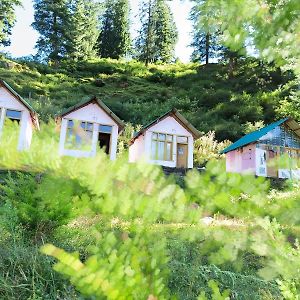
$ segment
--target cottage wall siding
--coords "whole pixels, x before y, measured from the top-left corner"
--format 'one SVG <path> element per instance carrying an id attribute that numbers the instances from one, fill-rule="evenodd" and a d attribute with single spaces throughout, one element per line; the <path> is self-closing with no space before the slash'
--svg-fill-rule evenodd
<path id="1" fill-rule="evenodd" d="M 6 109 L 10 109 L 19 111 L 23 112 L 21 114 L 20 129 L 18 145 L 18 150 L 24 150 L 29 148 L 31 143 L 33 128 L 32 120 L 28 108 L 19 101 L 4 87 L 0 87 L 0 107 Z M 2 111 L 2 115 L 0 125 L 1 132 L 3 128 L 3 124 L 5 116 L 5 111 Z"/>
<path id="2" fill-rule="evenodd" d="M 147 129 L 144 134 L 139 136 L 129 148 L 129 162 L 135 162 L 143 158 L 144 158 L 150 163 L 151 163 L 167 167 L 175 168 L 177 164 L 177 136 L 186 136 L 188 139 L 188 168 L 193 168 L 193 146 L 194 140 L 192 134 L 184 127 L 172 116 L 167 117 L 148 128 Z M 151 159 L 151 155 L 152 133 L 155 132 L 166 134 L 173 135 L 172 152 L 172 161 L 159 160 L 155 160 Z"/>
<path id="3" fill-rule="evenodd" d="M 59 151 L 61 155 L 67 155 L 77 157 L 91 157 L 95 156 L 98 149 L 98 124 L 112 126 L 112 129 L 110 143 L 110 159 L 112 160 L 116 159 L 117 146 L 118 132 L 118 125 L 99 105 L 94 103 L 89 104 L 67 114 L 62 118 L 61 127 L 60 140 Z M 65 145 L 68 121 L 69 120 L 84 121 L 94 123 L 92 141 L 90 150 L 65 149 L 64 145 Z"/>

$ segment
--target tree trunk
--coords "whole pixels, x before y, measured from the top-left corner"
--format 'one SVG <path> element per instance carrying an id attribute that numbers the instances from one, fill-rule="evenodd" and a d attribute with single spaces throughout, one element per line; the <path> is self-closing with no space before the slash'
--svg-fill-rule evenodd
<path id="1" fill-rule="evenodd" d="M 150 48 L 151 28 L 151 21 L 152 15 L 151 17 L 152 12 L 151 10 L 152 6 L 152 2 L 153 1 L 149 0 L 148 13 L 148 19 L 147 30 L 146 47 L 145 64 L 145 66 L 149 66 L 148 65 L 150 61 Z"/>
<path id="2" fill-rule="evenodd" d="M 57 23 L 57 17 L 56 13 L 54 13 L 53 26 L 54 31 L 53 32 L 54 37 L 53 42 L 53 50 L 52 57 L 54 66 L 57 67 L 58 65 L 58 55 L 59 51 L 58 48 L 58 44 L 59 38 L 58 40 Z"/>
<path id="3" fill-rule="evenodd" d="M 208 33 L 206 34 L 205 49 L 205 64 L 208 65 L 209 63 L 209 56 L 210 40 L 210 34 Z"/>

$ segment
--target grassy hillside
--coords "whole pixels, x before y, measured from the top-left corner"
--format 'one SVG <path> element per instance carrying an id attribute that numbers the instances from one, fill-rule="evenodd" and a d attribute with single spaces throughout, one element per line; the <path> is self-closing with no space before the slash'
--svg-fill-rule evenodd
<path id="1" fill-rule="evenodd" d="M 292 74 L 282 74 L 278 68 L 264 65 L 260 62 L 248 59 L 240 60 L 231 74 L 226 64 L 211 64 L 207 66 L 196 64 L 151 65 L 147 68 L 142 63 L 110 60 L 100 60 L 78 63 L 63 63 L 59 69 L 33 62 L 14 62 L 1 57 L 0 62 L 0 78 L 5 80 L 36 108 L 40 115 L 41 119 L 45 120 L 59 113 L 64 109 L 86 98 L 96 95 L 101 99 L 118 115 L 124 120 L 136 124 L 143 124 L 147 123 L 173 107 L 177 108 L 201 131 L 206 132 L 212 130 L 216 131 L 216 136 L 219 140 L 228 139 L 233 140 L 241 136 L 245 123 L 262 120 L 266 123 L 271 122 L 279 116 L 277 110 L 280 101 L 290 93 L 291 87 L 281 88 L 292 79 Z"/>

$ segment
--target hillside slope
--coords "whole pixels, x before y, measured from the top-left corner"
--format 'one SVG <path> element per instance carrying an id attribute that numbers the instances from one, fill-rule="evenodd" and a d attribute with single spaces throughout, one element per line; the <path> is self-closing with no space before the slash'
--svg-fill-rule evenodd
<path id="1" fill-rule="evenodd" d="M 82 100 L 95 95 L 105 102 L 112 110 L 124 120 L 136 124 L 145 124 L 162 114 L 174 106 L 178 109 L 201 131 L 206 132 L 210 130 L 216 131 L 216 135 L 219 140 L 228 139 L 233 140 L 241 136 L 243 132 L 243 123 L 262 120 L 266 123 L 271 122 L 276 118 L 276 110 L 280 101 L 290 93 L 291 88 L 280 88 L 294 78 L 289 74 L 282 74 L 278 68 L 267 66 L 255 60 L 240 60 L 231 73 L 227 64 L 211 64 L 207 66 L 196 64 L 151 65 L 147 68 L 143 64 L 133 61 L 129 62 L 103 59 L 88 62 L 72 63 L 63 63 L 59 69 L 33 62 L 12 61 L 0 56 L 0 77 L 9 83 L 17 92 L 31 103 L 39 113 L 41 119 L 46 121 L 66 108 Z"/>

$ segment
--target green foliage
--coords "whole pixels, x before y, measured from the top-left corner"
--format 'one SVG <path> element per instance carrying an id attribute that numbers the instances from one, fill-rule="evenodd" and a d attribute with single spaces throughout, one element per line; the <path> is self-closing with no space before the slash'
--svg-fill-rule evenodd
<path id="1" fill-rule="evenodd" d="M 278 283 L 284 299 L 289 300 L 299 300 L 300 294 L 300 289 L 299 284 L 292 280 L 284 282 L 280 280 L 278 280 Z"/>
<path id="2" fill-rule="evenodd" d="M 60 0 L 54 2 L 50 0 L 34 0 L 34 21 L 32 25 L 34 29 L 38 31 L 40 35 L 36 44 L 36 48 L 38 49 L 38 56 L 41 60 L 52 61 L 56 63 L 60 60 L 65 56 L 67 52 L 68 42 L 68 31 L 70 20 L 71 15 L 68 6 L 68 0 Z"/>
<path id="3" fill-rule="evenodd" d="M 199 1 L 195 0 L 192 8 L 190 14 L 190 18 L 193 22 L 193 40 L 190 47 L 193 47 L 193 52 L 191 58 L 194 61 L 198 61 L 202 62 L 204 59 L 206 64 L 209 64 L 209 59 L 214 58 L 220 58 L 222 55 L 222 51 L 224 48 L 221 43 L 220 38 L 220 28 L 215 28 L 212 26 L 203 25 L 203 19 L 207 18 L 208 16 L 204 14 L 199 8 L 203 4 L 204 0 Z"/>
<path id="4" fill-rule="evenodd" d="M 68 180 L 64 178 L 53 177 L 49 175 L 38 174 L 34 175 L 21 173 L 17 173 L 13 175 L 10 173 L 2 186 L 2 195 L 0 196 L 0 200 L 13 206 L 16 210 L 20 223 L 27 227 L 33 231 L 45 231 L 50 230 L 62 224 L 66 224 L 73 215 L 78 201 L 78 197 L 82 192 L 79 187 L 75 189 L 76 182 Z"/>
<path id="5" fill-rule="evenodd" d="M 218 286 L 221 292 L 228 290 L 231 298 L 232 299 L 246 300 L 251 299 L 265 299 L 264 296 L 269 294 L 274 299 L 281 299 L 279 290 L 275 282 L 267 282 L 253 275 L 257 270 L 252 270 L 253 274 L 244 274 L 244 272 L 249 272 L 250 267 L 250 255 L 246 255 L 243 259 L 244 269 L 238 273 L 236 270 L 228 270 L 228 265 L 223 270 L 214 265 L 208 265 L 206 257 L 201 254 L 201 249 L 205 244 L 202 237 L 192 242 L 182 241 L 179 239 L 170 239 L 169 246 L 171 259 L 169 263 L 170 272 L 169 287 L 176 296 L 180 299 L 188 300 L 197 298 L 201 293 L 205 294 L 208 299 L 216 299 L 210 287 L 209 282 L 213 281 L 218 283 Z"/>
<path id="6" fill-rule="evenodd" d="M 15 22 L 15 7 L 21 5 L 21 1 L 19 0 L 1 0 L 0 5 L 1 16 L 0 21 L 0 45 L 8 46 L 10 43 L 10 37 L 12 28 Z"/>
<path id="7" fill-rule="evenodd" d="M 257 121 L 253 123 L 249 122 L 246 122 L 244 125 L 244 133 L 247 134 L 260 129 L 266 126 L 263 121 Z"/>
<path id="8" fill-rule="evenodd" d="M 123 0 L 119 1 L 113 0 L 106 0 L 105 5 L 105 10 L 101 22 L 101 30 L 98 42 L 98 52 L 100 57 L 107 58 L 111 58 L 118 59 L 124 57 L 130 53 L 131 47 L 131 42 L 129 28 L 129 4 L 128 0 Z"/>
<path id="9" fill-rule="evenodd" d="M 209 24 L 217 25 L 222 24 L 223 39 L 228 46 L 229 44 L 232 50 L 240 50 L 247 41 L 251 41 L 257 50 L 259 55 L 267 61 L 274 61 L 279 65 L 292 69 L 299 73 L 300 67 L 299 60 L 300 54 L 297 39 L 300 21 L 299 16 L 300 3 L 296 0 L 278 1 L 240 0 L 234 1 L 212 0 L 207 0 L 199 9 L 208 16 Z"/>
<path id="10" fill-rule="evenodd" d="M 212 159 L 218 159 L 222 157 L 224 156 L 219 153 L 225 148 L 230 145 L 230 141 L 226 140 L 222 142 L 218 142 L 215 138 L 215 132 L 209 132 L 202 136 L 194 142 L 194 163 L 197 165 L 202 165 Z"/>
<path id="11" fill-rule="evenodd" d="M 201 132 L 215 131 L 217 140 L 222 141 L 228 139 L 233 141 L 243 135 L 245 122 L 263 121 L 267 125 L 283 115 L 284 109 L 280 114 L 280 103 L 292 93 L 297 87 L 294 82 L 289 80 L 293 78 L 290 73 L 281 73 L 273 66 L 263 64 L 255 60 L 238 61 L 235 77 L 228 81 L 228 67 L 222 64 L 216 65 L 201 66 L 197 64 L 185 64 L 179 63 L 167 65 L 150 65 L 146 68 L 143 63 L 134 61 L 129 62 L 106 59 L 96 59 L 86 62 L 61 62 L 59 69 L 33 62 L 19 63 L 13 62 L 14 67 L 10 69 L 0 68 L 0 77 L 5 79 L 16 91 L 33 105 L 39 113 L 41 119 L 46 121 L 63 110 L 94 94 L 104 101 L 119 117 L 135 126 L 139 124 L 146 124 L 175 107 Z M 101 87 L 95 85 L 95 80 L 101 80 Z M 295 116 L 297 110 L 292 110 Z"/>
<path id="12" fill-rule="evenodd" d="M 94 1 L 84 0 L 75 0 L 72 9 L 71 18 L 68 30 L 73 35 L 69 37 L 68 48 L 68 55 L 71 59 L 80 60 L 87 60 L 93 58 L 96 54 L 95 47 L 99 33 L 98 25 L 99 9 L 98 5 Z"/>
<path id="13" fill-rule="evenodd" d="M 82 299 L 69 283 L 58 274 L 51 268 L 52 260 L 41 254 L 39 250 L 40 244 L 35 240 L 31 239 L 31 235 L 24 229 L 20 223 L 19 215 L 19 207 L 14 207 L 11 203 L 0 200 L 0 299 L 12 300 L 19 299 L 33 299 L 38 300 L 62 298 L 65 299 Z"/>
<path id="14" fill-rule="evenodd" d="M 51 268 L 52 260 L 41 254 L 38 246 L 31 246 L 24 236 L 18 240 L 15 239 L 5 243 L 0 243 L 0 298 L 8 300 L 23 299 L 34 299 L 38 300 L 55 299 L 59 299 L 59 298 L 68 300 L 75 299 L 82 299 L 70 284 Z"/>
<path id="15" fill-rule="evenodd" d="M 221 300 L 229 300 L 229 291 L 227 290 L 222 293 L 220 293 L 218 285 L 215 281 L 212 280 L 208 282 L 208 285 L 211 289 L 213 293 L 212 294 L 212 299 Z M 200 296 L 197 298 L 200 300 L 205 300 L 207 299 L 204 292 L 202 292 Z"/>
<path id="16" fill-rule="evenodd" d="M 84 258 L 68 247 L 71 253 L 49 244 L 42 246 L 42 251 L 56 258 L 55 269 L 69 278 L 73 285 L 84 295 L 110 299 L 147 298 L 168 299 L 178 293 L 178 289 L 170 288 L 171 265 L 175 258 L 168 246 L 168 239 L 173 232 L 182 245 L 191 241 L 201 241 L 197 253 L 198 265 L 218 265 L 216 275 L 206 277 L 206 284 L 211 279 L 217 281 L 223 296 L 225 289 L 231 289 L 233 294 L 237 287 L 230 284 L 230 278 L 236 277 L 236 281 L 252 282 L 258 283 L 253 279 L 225 272 L 229 264 L 233 273 L 242 272 L 245 262 L 245 253 L 252 253 L 261 259 L 256 270 L 263 279 L 260 286 L 276 298 L 276 288 L 267 282 L 277 278 L 299 280 L 300 254 L 297 243 L 287 241 L 287 237 L 283 231 L 285 206 L 277 201 L 277 221 L 264 217 L 269 213 L 268 184 L 261 178 L 224 173 L 224 168 L 214 161 L 207 164 L 206 173 L 191 172 L 187 174 L 185 191 L 176 185 L 171 178 L 164 177 L 159 167 L 140 163 L 136 165 L 126 163 L 127 159 L 120 158 L 116 161 L 109 161 L 103 152 L 94 158 L 76 158 L 59 156 L 53 133 L 45 128 L 33 140 L 31 151 L 19 152 L 10 146 L 10 140 L 2 140 L 0 151 L 0 168 L 24 170 L 45 173 L 61 194 L 65 188 L 68 195 L 79 194 L 83 209 L 82 214 L 101 216 L 101 222 L 88 223 L 90 245 Z M 202 222 L 203 213 L 208 214 L 218 212 L 227 217 L 229 222 L 232 215 L 243 223 L 239 226 L 217 224 L 212 226 L 206 225 Z M 50 194 L 55 195 L 48 185 L 39 184 L 39 195 Z M 206 289 L 208 297 L 215 295 L 221 297 L 215 285 L 211 285 L 212 291 Z M 197 287 L 193 295 L 200 296 L 202 291 Z M 204 272 L 211 274 L 212 266 Z M 293 215 L 297 216 L 297 211 L 290 211 Z M 87 191 L 82 195 L 81 190 Z"/>
<path id="17" fill-rule="evenodd" d="M 277 109 L 277 113 L 281 116 L 289 116 L 299 121 L 300 115 L 299 111 L 300 107 L 299 92 L 297 91 L 293 92 L 292 92 L 290 96 L 286 97 L 283 99 L 281 99 L 279 105 Z"/>
<path id="18" fill-rule="evenodd" d="M 131 139 L 132 139 L 135 133 L 139 131 L 142 127 L 140 125 L 134 126 L 130 123 L 126 123 L 124 128 L 122 132 L 119 136 L 118 141 L 118 154 L 120 155 L 124 155 L 124 152 L 129 149 Z"/>
<path id="19" fill-rule="evenodd" d="M 174 57 L 175 46 L 177 39 L 177 31 L 170 8 L 166 0 L 148 0 L 142 2 L 140 16 L 142 25 L 135 45 L 136 57 L 147 65 L 151 63 L 159 61 L 164 62 L 170 62 Z"/>

